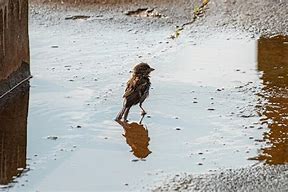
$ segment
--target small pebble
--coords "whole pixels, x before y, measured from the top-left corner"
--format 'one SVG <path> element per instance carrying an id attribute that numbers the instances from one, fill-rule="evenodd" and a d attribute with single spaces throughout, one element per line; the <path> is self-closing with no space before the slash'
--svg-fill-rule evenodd
<path id="1" fill-rule="evenodd" d="M 53 140 L 57 140 L 59 138 L 56 136 L 48 136 L 47 139 Z"/>

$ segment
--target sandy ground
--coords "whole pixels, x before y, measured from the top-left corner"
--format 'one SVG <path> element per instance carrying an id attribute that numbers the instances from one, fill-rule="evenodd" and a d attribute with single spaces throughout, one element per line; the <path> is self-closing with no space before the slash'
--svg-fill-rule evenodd
<path id="1" fill-rule="evenodd" d="M 210 1 L 203 16 L 198 18 L 193 24 L 185 27 L 176 39 L 170 39 L 171 35 L 175 35 L 175 27 L 191 20 L 193 7 L 198 3 L 161 3 L 152 1 L 149 5 L 137 2 L 131 4 L 71 7 L 64 0 L 64 5 L 52 4 L 45 6 L 35 3 L 30 6 L 30 38 L 32 78 L 28 124 L 28 166 L 29 170 L 11 184 L 9 191 L 184 191 L 200 191 L 226 191 L 265 190 L 285 191 L 287 186 L 287 165 L 271 167 L 260 161 L 255 160 L 271 140 L 265 137 L 270 131 L 269 124 L 263 124 L 257 105 L 266 106 L 262 103 L 266 98 L 261 98 L 258 93 L 265 92 L 265 83 L 269 81 L 262 78 L 270 69 L 263 69 L 259 63 L 265 56 L 259 54 L 258 37 L 276 33 L 287 34 L 287 2 L 273 1 Z M 120 125 L 113 121 L 121 106 L 121 96 L 131 68 L 140 61 L 148 62 L 156 69 L 151 78 L 152 84 L 151 96 L 145 103 L 148 114 L 143 121 L 143 126 L 137 124 L 140 118 L 139 109 L 135 106 L 130 116 L 131 125 Z M 138 17 L 124 15 L 129 10 L 134 10 L 140 7 L 154 8 L 164 17 Z M 284 159 L 278 165 L 286 162 L 286 153 L 275 153 Z M 140 132 L 129 132 L 132 125 Z M 281 137 L 281 144 L 287 146 L 286 140 Z M 70 19 L 77 15 L 88 16 Z M 235 182 L 222 182 L 232 179 Z"/>
<path id="2" fill-rule="evenodd" d="M 217 174 L 205 174 L 196 176 L 190 175 L 178 175 L 165 184 L 160 187 L 153 190 L 154 191 L 226 191 L 263 191 L 267 192 L 272 191 L 279 191 L 283 192 L 288 190 L 287 180 L 287 176 L 288 166 L 257 166 L 259 167 L 245 168 L 233 170 L 228 170 L 221 172 Z"/>
<path id="3" fill-rule="evenodd" d="M 288 34 L 288 21 L 284 18 L 288 15 L 287 5 L 287 1 L 279 0 L 267 0 L 263 1 L 259 0 L 250 1 L 240 0 L 221 0 L 219 1 L 211 1 L 209 5 L 209 11 L 207 12 L 207 16 L 204 22 L 209 26 L 216 26 L 217 29 L 224 30 L 231 28 L 251 33 L 252 37 L 256 35 L 265 36 L 269 36 L 275 34 Z"/>
<path id="4" fill-rule="evenodd" d="M 239 31 L 243 31 L 252 35 L 252 37 L 258 36 L 278 34 L 287 34 L 288 23 L 286 17 L 288 13 L 287 6 L 287 1 L 281 0 L 267 0 L 263 1 L 259 0 L 250 1 L 240 0 L 223 0 L 215 1 L 211 0 L 205 10 L 205 14 L 200 16 L 195 24 L 191 25 L 192 28 L 198 28 L 201 26 L 207 27 L 211 30 L 213 28 L 218 31 L 225 31 L 231 29 Z M 127 18 L 122 14 L 130 10 L 136 10 L 139 8 L 155 8 L 160 13 L 167 17 L 166 19 L 154 20 L 150 20 L 147 26 L 147 20 L 145 21 L 138 22 L 144 24 L 145 28 L 155 22 L 156 26 L 165 27 L 171 27 L 180 26 L 184 23 L 191 21 L 195 8 L 201 5 L 202 1 L 198 0 L 184 1 L 186 0 L 174 1 L 175 0 L 164 1 L 150 0 L 146 2 L 135 0 L 120 1 L 123 3 L 116 2 L 113 0 L 104 1 L 93 3 L 96 0 L 87 0 L 85 4 L 76 0 L 63 0 L 61 6 L 57 0 L 50 0 L 52 9 L 52 11 L 56 10 L 60 7 L 69 7 L 70 11 L 72 6 L 76 10 L 82 9 L 89 10 L 97 8 L 101 15 L 102 12 L 106 14 L 110 13 L 119 22 L 123 22 L 127 24 Z M 33 0 L 32 6 L 41 5 L 48 1 L 42 0 Z M 45 17 L 49 20 L 53 14 L 46 14 Z"/>

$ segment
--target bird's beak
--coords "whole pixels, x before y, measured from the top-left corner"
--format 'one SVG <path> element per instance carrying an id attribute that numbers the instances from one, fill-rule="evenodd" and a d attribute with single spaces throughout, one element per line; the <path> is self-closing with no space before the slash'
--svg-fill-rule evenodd
<path id="1" fill-rule="evenodd" d="M 150 72 L 156 70 L 154 68 L 150 68 Z"/>

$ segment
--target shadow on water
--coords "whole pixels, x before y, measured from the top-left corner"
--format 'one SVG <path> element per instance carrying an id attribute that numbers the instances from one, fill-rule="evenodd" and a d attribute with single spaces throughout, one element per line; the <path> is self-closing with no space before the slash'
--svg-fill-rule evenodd
<path id="1" fill-rule="evenodd" d="M 263 140 L 266 142 L 267 146 L 263 148 L 258 156 L 252 159 L 263 161 L 266 164 L 281 164 L 288 163 L 288 36 L 276 36 L 272 38 L 260 38 L 258 41 L 258 70 L 263 73 L 261 78 L 263 85 L 262 91 L 259 95 L 259 98 L 264 104 L 257 108 L 262 116 L 261 121 L 262 124 L 266 124 L 269 130 L 263 134 Z"/>
<path id="2" fill-rule="evenodd" d="M 26 165 L 26 157 L 27 135 L 27 117 L 28 113 L 29 91 L 29 83 L 25 83 L 10 93 L 3 98 L 2 97 L 0 104 L 0 184 L 5 185 L 9 184 L 15 178 L 19 176 L 25 171 Z"/>
<path id="3" fill-rule="evenodd" d="M 148 130 L 143 124 L 135 122 L 128 123 L 128 122 L 121 121 L 117 121 L 123 128 L 124 129 L 124 133 L 123 135 L 126 139 L 126 143 L 131 147 L 131 151 L 135 157 L 142 159 L 146 158 L 151 152 L 148 147 L 149 145 L 150 138 L 148 134 Z"/>

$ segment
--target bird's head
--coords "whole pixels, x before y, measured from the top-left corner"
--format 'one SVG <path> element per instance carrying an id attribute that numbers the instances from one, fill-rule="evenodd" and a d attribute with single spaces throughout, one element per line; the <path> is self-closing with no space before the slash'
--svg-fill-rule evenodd
<path id="1" fill-rule="evenodd" d="M 140 63 L 136 65 L 133 70 L 133 73 L 137 75 L 148 76 L 149 76 L 150 72 L 154 71 L 156 69 L 151 68 L 147 63 Z"/>

